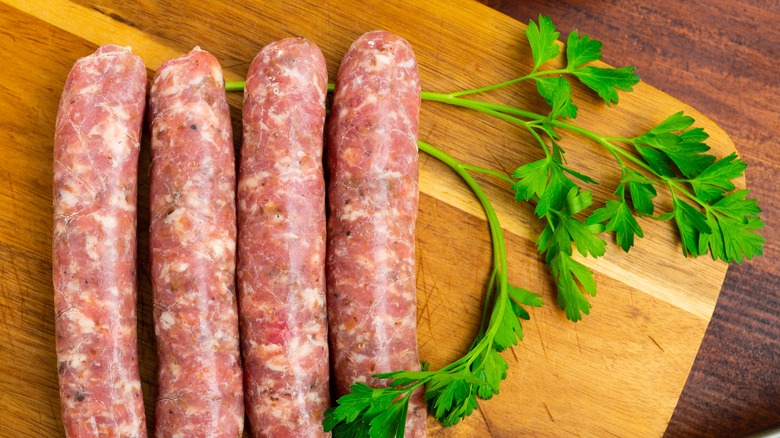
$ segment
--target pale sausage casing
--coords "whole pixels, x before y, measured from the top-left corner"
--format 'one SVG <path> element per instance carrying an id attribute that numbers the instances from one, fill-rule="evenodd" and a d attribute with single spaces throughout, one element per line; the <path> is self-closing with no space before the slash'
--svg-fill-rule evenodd
<path id="1" fill-rule="evenodd" d="M 329 377 L 325 296 L 325 186 L 322 161 L 327 73 L 324 57 L 316 45 L 302 38 L 291 38 L 269 44 L 260 51 L 249 68 L 244 96 L 243 117 L 243 141 L 239 171 L 238 194 L 239 229 L 238 260 L 238 281 L 247 411 L 253 433 L 257 437 L 304 437 L 327 436 L 322 425 L 323 415 L 329 404 Z"/>
<path id="2" fill-rule="evenodd" d="M 418 163 L 417 136 L 420 101 L 420 84 L 416 61 L 409 43 L 401 37 L 385 31 L 374 31 L 363 35 L 354 42 L 344 57 L 338 73 L 329 124 L 327 161 L 330 173 L 329 198 L 327 279 L 328 285 L 328 311 L 333 373 L 337 395 L 345 394 L 353 383 L 362 382 L 372 386 L 386 384 L 381 380 L 371 378 L 373 374 L 401 370 L 419 370 L 416 339 L 416 296 L 414 234 L 418 203 Z M 405 436 L 424 436 L 426 427 L 426 411 L 421 392 L 417 391 L 411 400 Z"/>
<path id="3" fill-rule="evenodd" d="M 59 106 L 54 142 L 53 191 L 54 220 L 53 229 L 53 274 L 56 321 L 56 341 L 62 417 L 67 436 L 90 437 L 105 436 L 146 437 L 143 401 L 139 376 L 136 332 L 136 192 L 140 136 L 145 104 L 146 74 L 144 63 L 127 48 L 107 45 L 75 63 L 66 81 Z"/>
<path id="4" fill-rule="evenodd" d="M 239 437 L 243 429 L 244 414 L 236 300 L 234 283 L 236 239 L 235 186 L 235 164 L 229 108 L 227 104 L 222 73 L 218 60 L 208 53 L 197 48 L 188 54 L 166 62 L 157 70 L 150 92 L 151 129 L 150 230 L 150 250 L 154 304 L 153 312 L 158 354 L 158 387 L 155 434 L 160 437 Z"/>

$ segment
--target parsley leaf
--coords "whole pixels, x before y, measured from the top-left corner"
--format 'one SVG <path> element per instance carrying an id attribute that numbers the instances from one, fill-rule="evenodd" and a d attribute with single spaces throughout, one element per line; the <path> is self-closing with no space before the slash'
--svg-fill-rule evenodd
<path id="1" fill-rule="evenodd" d="M 584 64 L 601 59 L 602 42 L 596 40 L 592 40 L 584 33 L 580 39 L 578 30 L 574 30 L 568 35 L 566 47 L 567 59 L 567 69 L 577 69 Z"/>
<path id="2" fill-rule="evenodd" d="M 352 436 L 367 436 L 373 432 L 371 436 L 384 437 L 397 436 L 388 433 L 398 429 L 390 426 L 388 416 L 395 415 L 395 408 L 391 409 L 391 405 L 400 405 L 405 404 L 408 408 L 408 397 L 399 403 L 393 403 L 400 393 L 399 390 L 389 389 L 391 390 L 371 388 L 362 383 L 355 383 L 350 387 L 352 392 L 339 398 L 337 407 L 329 409 L 326 413 L 323 425 L 325 431 L 335 430 L 339 435 Z M 377 435 L 375 429 L 375 425 L 381 423 L 383 434 Z"/>
<path id="3" fill-rule="evenodd" d="M 569 191 L 577 187 L 573 181 L 564 175 L 562 166 L 558 163 L 550 159 L 548 168 L 549 172 L 549 178 L 544 191 L 539 198 L 535 211 L 538 216 L 542 217 L 548 214 L 550 210 L 563 208 L 566 204 L 566 196 Z"/>
<path id="4" fill-rule="evenodd" d="M 530 316 L 526 310 L 522 306 L 522 304 L 536 307 L 540 307 L 543 303 L 540 295 L 531 292 L 523 288 L 521 288 L 511 285 L 507 285 L 507 290 L 514 313 L 519 318 L 525 320 L 529 320 Z"/>
<path id="5" fill-rule="evenodd" d="M 639 77 L 634 72 L 634 66 L 621 67 L 617 69 L 611 68 L 605 68 L 590 66 L 585 66 L 571 71 L 581 82 L 596 92 L 604 101 L 609 106 L 613 103 L 618 103 L 618 97 L 617 90 L 632 91 L 632 87 L 638 83 Z"/>
<path id="6" fill-rule="evenodd" d="M 545 192 L 547 185 L 550 163 L 548 158 L 525 164 L 514 171 L 512 176 L 517 180 L 512 187 L 517 201 L 523 200 L 528 201 L 535 197 L 539 197 Z"/>
<path id="7" fill-rule="evenodd" d="M 572 91 L 570 83 L 559 75 L 558 77 L 540 77 L 535 79 L 539 93 L 552 108 L 550 113 L 548 119 L 553 120 L 561 117 L 565 119 L 576 118 L 578 108 L 572 103 Z"/>
<path id="8" fill-rule="evenodd" d="M 525 200 L 538 199 L 536 210 L 536 214 L 541 217 L 547 214 L 550 209 L 558 209 L 564 205 L 567 193 L 576 185 L 564 175 L 564 167 L 551 156 L 524 165 L 513 172 L 513 177 L 518 180 L 511 186 L 517 200 Z"/>
<path id="9" fill-rule="evenodd" d="M 493 318 L 497 318 L 500 320 L 499 327 L 494 337 L 495 347 L 498 352 L 502 351 L 514 345 L 518 345 L 518 340 L 522 340 L 522 328 L 519 321 L 518 316 L 515 312 L 510 303 L 507 302 L 504 308 L 504 314 L 500 315 L 494 312 Z"/>
<path id="10" fill-rule="evenodd" d="M 674 173 L 672 169 L 672 160 L 663 152 L 648 146 L 645 146 L 635 140 L 633 143 L 636 150 L 656 175 L 667 177 L 674 177 Z"/>
<path id="11" fill-rule="evenodd" d="M 709 224 L 706 216 L 697 209 L 673 194 L 674 218 L 680 234 L 683 246 L 682 250 L 684 255 L 689 255 L 696 256 L 700 255 L 698 239 L 700 233 L 708 234 L 712 234 L 712 229 Z"/>
<path id="12" fill-rule="evenodd" d="M 627 168 L 615 193 L 622 194 L 626 185 L 628 186 L 631 201 L 635 210 L 639 216 L 646 215 L 652 215 L 654 211 L 654 205 L 652 199 L 657 196 L 657 192 L 649 179 L 637 171 Z"/>
<path id="13" fill-rule="evenodd" d="M 370 422 L 369 435 L 373 437 L 388 437 L 403 438 L 405 430 L 409 399 L 406 398 L 399 402 L 393 403 L 387 406 Z"/>
<path id="14" fill-rule="evenodd" d="M 624 251 L 628 251 L 634 244 L 634 236 L 641 238 L 643 235 L 643 231 L 625 201 L 607 200 L 605 207 L 596 210 L 586 221 L 586 224 L 594 224 L 608 221 L 604 231 L 614 231 L 616 234 L 617 243 Z"/>
<path id="15" fill-rule="evenodd" d="M 558 290 L 558 304 L 565 312 L 568 319 L 575 322 L 582 319 L 582 313 L 588 314 L 591 306 L 580 290 L 580 284 L 583 291 L 594 297 L 596 293 L 596 285 L 592 271 L 572 258 L 571 255 L 565 252 L 558 252 L 549 263 L 550 269 Z"/>
<path id="16" fill-rule="evenodd" d="M 492 396 L 499 393 L 499 383 L 507 377 L 508 364 L 495 349 L 488 349 L 472 366 L 472 370 L 476 375 L 483 382 L 477 386 L 477 393 L 479 397 L 486 400 L 492 398 Z"/>
<path id="17" fill-rule="evenodd" d="M 736 153 L 732 153 L 709 166 L 693 179 L 690 182 L 697 196 L 707 202 L 714 202 L 722 198 L 727 191 L 734 190 L 735 187 L 731 180 L 742 176 L 747 166 L 742 160 L 737 157 Z"/>
<path id="18" fill-rule="evenodd" d="M 545 258 L 555 282 L 558 293 L 557 303 L 566 313 L 567 318 L 575 322 L 582 318 L 582 313 L 588 314 L 590 305 L 580 290 L 580 285 L 586 294 L 595 295 L 596 287 L 592 271 L 572 258 L 573 245 L 582 256 L 601 257 L 605 252 L 606 242 L 596 235 L 605 229 L 600 223 L 590 224 L 581 222 L 571 215 L 584 210 L 591 205 L 592 195 L 589 191 L 578 192 L 576 185 L 566 195 L 566 208 L 562 210 L 551 210 L 547 215 L 548 223 L 536 241 L 539 252 L 545 254 Z"/>
<path id="19" fill-rule="evenodd" d="M 432 414 L 441 421 L 444 426 L 450 426 L 456 424 L 463 418 L 469 415 L 477 407 L 476 398 L 477 386 L 483 383 L 466 368 L 456 373 L 437 374 L 428 384 L 425 394 L 425 398 L 432 410 Z"/>
<path id="20" fill-rule="evenodd" d="M 713 233 L 708 234 L 702 233 L 700 237 L 698 253 L 703 254 L 709 250 L 714 259 L 720 259 L 726 262 L 742 263 L 744 259 L 750 259 L 763 254 L 763 246 L 765 239 L 756 232 L 765 225 L 758 217 L 760 210 L 755 199 L 747 199 L 748 190 L 740 190 L 732 193 L 711 205 L 707 212 L 707 222 Z"/>
<path id="21" fill-rule="evenodd" d="M 531 47 L 534 64 L 533 71 L 536 71 L 544 63 L 558 56 L 560 52 L 560 47 L 555 43 L 560 33 L 555 31 L 555 27 L 548 16 L 539 15 L 538 24 L 531 20 L 525 33 Z"/>
<path id="22" fill-rule="evenodd" d="M 675 175 L 671 167 L 672 162 L 682 174 L 689 178 L 695 177 L 715 161 L 714 157 L 704 153 L 711 149 L 704 142 L 709 136 L 700 128 L 688 129 L 694 121 L 690 116 L 684 116 L 681 111 L 672 115 L 655 127 L 635 138 L 633 142 L 639 153 L 645 158 L 656 173 L 660 175 L 670 177 Z"/>

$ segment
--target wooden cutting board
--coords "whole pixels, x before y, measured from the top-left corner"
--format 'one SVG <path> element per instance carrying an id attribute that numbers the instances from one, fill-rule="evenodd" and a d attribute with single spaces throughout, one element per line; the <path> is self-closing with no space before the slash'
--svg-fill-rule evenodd
<path id="1" fill-rule="evenodd" d="M 129 45 L 144 59 L 150 76 L 163 61 L 199 45 L 221 59 L 227 80 L 241 80 L 255 54 L 269 41 L 302 35 L 319 44 L 326 56 L 331 79 L 347 46 L 361 33 L 382 27 L 405 36 L 416 50 L 425 90 L 447 92 L 500 82 L 528 73 L 531 59 L 522 24 L 472 1 L 338 1 L 150 2 L 3 0 L 0 4 L 0 221 L 0 426 L 0 436 L 62 436 L 54 344 L 50 245 L 52 146 L 56 109 L 65 78 L 74 61 L 106 43 Z M 459 425 L 445 429 L 429 418 L 430 436 L 661 436 L 670 418 L 715 305 L 727 266 L 706 258 L 684 259 L 671 224 L 641 221 L 646 235 L 628 255 L 618 250 L 611 238 L 606 257 L 582 261 L 596 272 L 598 287 L 591 314 L 575 325 L 556 306 L 551 280 L 533 242 L 543 227 L 526 204 L 517 204 L 505 183 L 479 177 L 506 230 L 510 282 L 543 294 L 545 306 L 531 311 L 531 320 L 524 323 L 525 341 L 504 355 L 511 366 L 499 396 L 479 404 L 480 409 Z M 432 158 L 422 155 L 420 212 L 417 230 L 419 350 L 434 370 L 465 353 L 476 331 L 491 258 L 486 223 L 476 200 L 452 172 Z M 542 154 L 524 131 L 470 111 L 424 103 L 419 137 L 472 164 L 508 172 Z M 735 149 L 725 133 L 697 111 L 647 85 L 639 84 L 633 93 L 621 93 L 619 106 L 608 108 L 578 86 L 574 94 L 581 113 L 575 123 L 604 134 L 632 137 L 682 109 L 710 133 L 713 152 L 720 157 Z M 140 166 L 139 209 L 139 337 L 144 396 L 151 429 L 155 391 L 155 344 L 151 320 L 152 301 L 147 255 L 149 138 L 145 135 Z M 585 139 L 569 135 L 562 140 L 570 165 L 595 177 L 602 184 L 591 188 L 600 203 L 610 195 L 619 177 L 610 156 Z M 530 84 L 482 97 L 542 112 L 546 108 Z M 236 133 L 240 133 L 241 95 L 233 92 L 230 99 Z M 669 207 L 669 196 L 661 196 L 659 207 Z"/>

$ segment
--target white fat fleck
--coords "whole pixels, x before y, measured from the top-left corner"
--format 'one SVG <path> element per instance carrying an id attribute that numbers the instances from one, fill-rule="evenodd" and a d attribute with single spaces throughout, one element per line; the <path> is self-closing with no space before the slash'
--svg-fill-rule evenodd
<path id="1" fill-rule="evenodd" d="M 172 212 L 168 215 L 166 216 L 165 221 L 166 224 L 170 224 L 176 222 L 177 222 L 181 219 L 185 212 L 185 208 L 177 208 Z"/>
<path id="2" fill-rule="evenodd" d="M 381 71 L 385 69 L 391 62 L 391 57 L 385 54 L 379 53 L 374 53 L 374 63 L 366 63 L 365 70 L 368 72 L 372 72 Z"/>
<path id="3" fill-rule="evenodd" d="M 402 296 L 405 300 L 409 301 L 413 301 L 416 297 L 416 294 L 411 292 L 405 292 L 407 293 L 403 293 Z"/>
<path id="4" fill-rule="evenodd" d="M 222 258 L 224 254 L 224 246 L 225 246 L 223 242 L 219 240 L 214 240 L 211 244 L 211 248 L 213 255 L 217 258 Z"/>
<path id="5" fill-rule="evenodd" d="M 96 94 L 99 90 L 100 83 L 96 81 L 95 83 L 88 86 L 82 88 L 78 91 L 78 95 L 82 95 L 91 96 Z"/>
<path id="6" fill-rule="evenodd" d="M 67 209 L 72 209 L 78 204 L 79 200 L 78 196 L 72 191 L 64 188 L 59 190 L 59 199 L 58 206 L 60 210 Z"/>
<path id="7" fill-rule="evenodd" d="M 182 262 L 178 264 L 175 269 L 176 272 L 184 272 L 189 266 L 187 263 L 183 262 Z"/>
<path id="8" fill-rule="evenodd" d="M 386 171 L 383 176 L 387 179 L 400 179 L 404 176 L 401 172 L 393 171 Z"/>
<path id="9" fill-rule="evenodd" d="M 297 233 L 289 232 L 285 232 L 287 233 L 283 233 L 282 236 L 284 239 L 291 240 L 298 240 L 301 238 L 300 237 Z"/>
<path id="10" fill-rule="evenodd" d="M 305 69 L 297 68 L 287 68 L 284 72 L 284 76 L 290 78 L 291 82 L 299 84 L 308 84 L 311 80 Z"/>
<path id="11" fill-rule="evenodd" d="M 312 309 L 316 309 L 325 306 L 321 295 L 318 289 L 314 288 L 306 288 L 302 294 L 306 299 L 305 303 L 306 307 Z"/>
<path id="12" fill-rule="evenodd" d="M 135 208 L 133 204 L 128 202 L 127 198 L 122 192 L 117 191 L 117 192 L 112 194 L 110 200 L 111 206 L 119 208 L 125 211 L 134 211 Z"/>
<path id="13" fill-rule="evenodd" d="M 118 296 L 119 294 L 119 290 L 117 287 L 113 286 L 108 288 L 107 289 L 107 293 L 111 295 L 112 296 Z"/>
<path id="14" fill-rule="evenodd" d="M 212 75 L 214 78 L 218 83 L 222 83 L 223 81 L 223 76 L 221 68 L 219 64 L 216 63 L 212 65 L 211 71 Z"/>
<path id="15" fill-rule="evenodd" d="M 127 110 L 124 105 L 114 105 L 106 108 L 118 119 L 122 121 L 130 119 L 130 114 Z"/>
<path id="16" fill-rule="evenodd" d="M 278 372 L 282 372 L 286 371 L 286 366 L 282 363 L 272 361 L 268 361 L 267 363 L 266 361 L 266 367 L 271 370 L 274 371 Z"/>
<path id="17" fill-rule="evenodd" d="M 362 354 L 356 353 L 351 355 L 351 360 L 356 363 L 360 363 L 368 361 L 370 358 L 367 356 Z M 367 376 L 363 375 L 363 376 L 358 377 L 358 381 L 360 381 L 364 383 L 367 381 Z"/>
<path id="18" fill-rule="evenodd" d="M 81 284 L 77 279 L 73 279 L 73 280 L 67 282 L 66 286 L 65 287 L 65 293 L 69 295 L 77 296 L 81 296 L 80 295 L 82 291 Z"/>
<path id="19" fill-rule="evenodd" d="M 193 190 L 186 193 L 184 197 L 184 201 L 189 208 L 193 211 L 200 211 L 203 205 L 204 200 L 201 195 L 198 191 Z"/>
<path id="20" fill-rule="evenodd" d="M 411 68 L 415 67 L 416 61 L 415 63 L 415 58 L 411 57 L 406 60 L 397 64 L 398 68 Z"/>
<path id="21" fill-rule="evenodd" d="M 261 176 L 259 175 L 255 177 L 247 177 L 243 178 L 239 181 L 238 188 L 239 189 L 252 189 L 258 186 L 259 184 L 259 180 L 258 180 Z"/>
<path id="22" fill-rule="evenodd" d="M 171 329 L 171 327 L 176 323 L 175 319 L 171 313 L 167 311 L 163 311 L 160 316 L 158 320 L 161 328 L 166 331 Z"/>
<path id="23" fill-rule="evenodd" d="M 90 259 L 96 261 L 100 258 L 97 251 L 98 241 L 97 237 L 93 235 L 86 236 L 85 250 Z"/>
<path id="24" fill-rule="evenodd" d="M 286 356 L 280 346 L 271 344 L 269 345 L 262 345 L 259 347 L 261 356 L 265 358 L 265 366 L 270 370 L 278 372 L 284 372 L 287 368 L 287 364 L 285 360 Z"/>
<path id="25" fill-rule="evenodd" d="M 314 353 L 313 348 L 314 350 L 314 345 L 311 343 L 300 343 L 300 345 L 296 345 L 294 349 L 295 355 L 301 358 L 305 358 L 308 357 Z"/>
<path id="26" fill-rule="evenodd" d="M 229 253 L 235 253 L 236 251 L 236 243 L 237 245 L 236 239 L 226 239 L 225 242 L 225 246 Z"/>
<path id="27" fill-rule="evenodd" d="M 127 152 L 129 148 L 125 141 L 127 133 L 124 129 L 122 124 L 113 122 L 112 120 L 107 120 L 107 122 L 97 125 L 92 129 L 98 133 L 89 132 L 89 136 L 98 134 L 102 136 L 103 143 L 107 145 L 111 154 L 115 157 L 123 157 Z"/>
<path id="28" fill-rule="evenodd" d="M 101 224 L 105 230 L 109 231 L 115 229 L 118 224 L 116 217 L 112 215 L 97 215 L 97 219 Z"/>
<path id="29" fill-rule="evenodd" d="M 170 282 L 170 264 L 167 264 L 163 265 L 160 272 L 160 276 L 161 280 L 167 283 Z"/>
<path id="30" fill-rule="evenodd" d="M 74 353 L 68 356 L 68 367 L 75 369 L 80 368 L 83 364 L 87 362 L 88 358 L 86 354 L 80 353 Z"/>
<path id="31" fill-rule="evenodd" d="M 365 96 L 363 101 L 363 105 L 373 104 L 377 102 L 378 98 L 377 99 L 377 95 L 372 93 Z"/>
<path id="32" fill-rule="evenodd" d="M 204 126 L 199 130 L 201 138 L 201 141 L 207 143 L 218 143 L 214 137 L 215 130 L 210 129 L 206 126 Z M 213 113 L 207 113 L 203 112 L 206 113 L 198 116 L 202 119 L 207 120 L 211 119 L 215 117 Z M 214 169 L 210 159 L 207 159 L 209 164 L 203 163 L 202 168 L 207 170 Z"/>
<path id="33" fill-rule="evenodd" d="M 210 170 L 214 168 L 213 160 L 211 156 L 207 156 L 202 159 L 200 164 L 201 168 Z"/>
<path id="34" fill-rule="evenodd" d="M 340 220 L 345 221 L 354 221 L 360 218 L 368 216 L 368 212 L 363 209 L 357 209 L 350 207 L 352 206 L 348 206 L 342 209 L 342 213 L 339 217 Z"/>
<path id="35" fill-rule="evenodd" d="M 71 319 L 77 324 L 79 328 L 80 334 L 90 334 L 94 333 L 95 329 L 95 324 L 94 320 L 86 317 L 80 312 L 71 312 Z"/>

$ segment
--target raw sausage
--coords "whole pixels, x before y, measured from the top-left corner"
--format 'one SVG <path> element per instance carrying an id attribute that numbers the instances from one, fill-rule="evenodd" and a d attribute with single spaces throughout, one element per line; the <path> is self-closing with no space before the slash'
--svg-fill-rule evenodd
<path id="1" fill-rule="evenodd" d="M 53 271 L 56 342 L 62 415 L 66 436 L 91 437 L 103 436 L 146 437 L 146 430 L 137 356 L 136 283 L 136 198 L 139 148 L 146 94 L 146 73 L 144 64 L 129 48 L 107 45 L 75 63 L 66 81 L 59 106 L 54 141 L 53 189 Z"/>
<path id="2" fill-rule="evenodd" d="M 217 60 L 207 52 L 196 48 L 187 55 L 165 62 L 156 72 L 150 91 L 151 130 L 150 229 L 150 250 L 154 308 L 153 314 L 158 354 L 158 388 L 155 435 L 159 437 L 239 437 L 243 431 L 244 412 L 235 289 L 236 216 L 235 205 L 235 164 L 230 117 L 221 69 Z"/>
<path id="3" fill-rule="evenodd" d="M 329 405 L 329 377 L 325 296 L 325 186 L 322 163 L 327 71 L 323 55 L 315 44 L 299 37 L 270 43 L 256 56 L 249 69 L 244 95 L 243 118 L 243 143 L 239 168 L 238 199 L 239 234 L 237 271 L 241 324 L 242 353 L 244 360 L 247 412 L 254 437 L 304 437 L 327 436 L 322 427 L 323 414 Z"/>
<path id="4" fill-rule="evenodd" d="M 420 84 L 416 61 L 411 46 L 402 38 L 386 31 L 374 31 L 363 35 L 354 42 L 344 57 L 338 73 L 329 123 L 328 141 L 329 199 L 327 279 L 327 301 L 336 395 L 346 394 L 350 385 L 358 381 L 373 386 L 383 385 L 383 381 L 370 377 L 374 374 L 399 370 L 420 370 L 416 341 L 416 297 L 414 231 L 418 202 L 417 134 L 420 103 Z M 411 398 L 405 436 L 425 436 L 426 414 L 421 391 Z"/>

